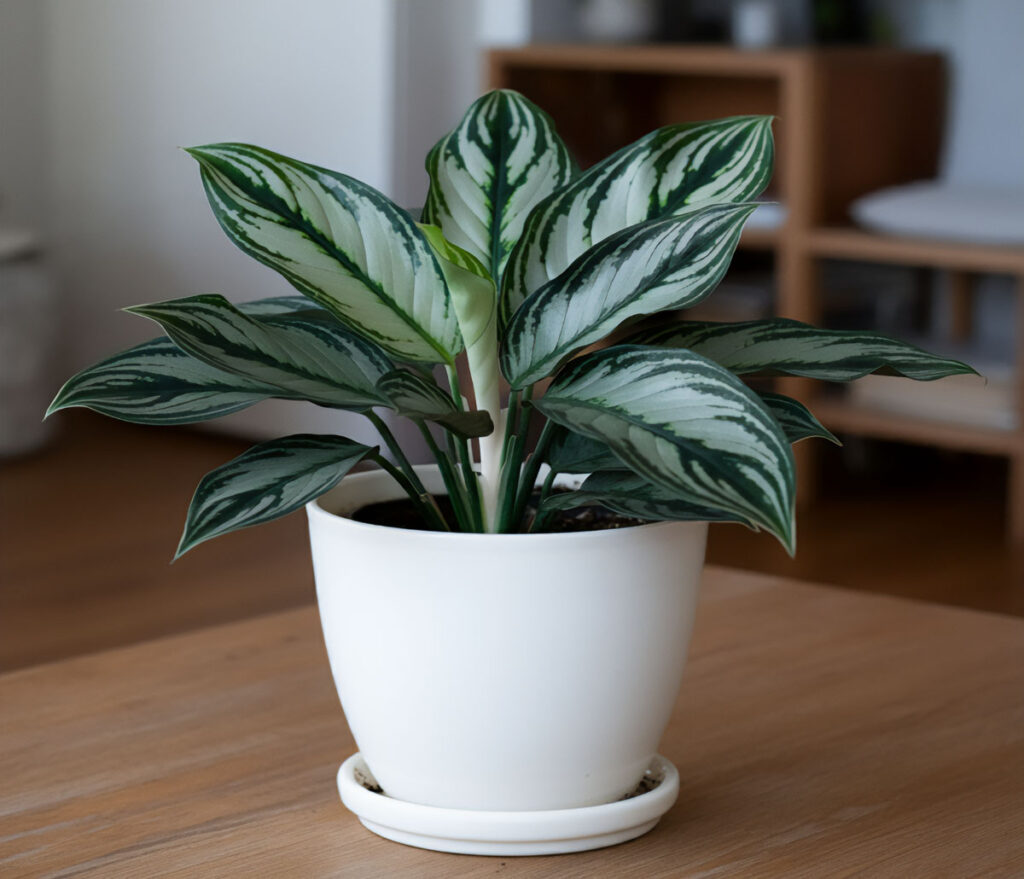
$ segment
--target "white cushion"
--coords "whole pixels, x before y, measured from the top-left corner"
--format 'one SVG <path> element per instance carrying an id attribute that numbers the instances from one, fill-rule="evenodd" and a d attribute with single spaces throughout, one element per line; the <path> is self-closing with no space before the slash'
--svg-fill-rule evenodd
<path id="1" fill-rule="evenodd" d="M 888 234 L 962 242 L 1001 245 L 1024 244 L 1024 189 L 1011 187 L 999 189 L 933 181 L 925 181 L 879 191 L 860 198 L 851 205 L 850 212 L 855 221 L 866 228 Z"/>

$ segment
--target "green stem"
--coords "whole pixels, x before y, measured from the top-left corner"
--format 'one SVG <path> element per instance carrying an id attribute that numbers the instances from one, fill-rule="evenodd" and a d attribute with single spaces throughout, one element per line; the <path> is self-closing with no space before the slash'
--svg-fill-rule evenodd
<path id="1" fill-rule="evenodd" d="M 504 466 L 507 458 L 512 439 L 517 430 L 520 411 L 519 404 L 521 392 L 517 390 L 512 390 L 509 399 L 509 404 L 506 419 L 505 433 L 503 443 L 501 461 L 502 466 Z"/>
<path id="2" fill-rule="evenodd" d="M 436 460 L 461 532 L 474 530 L 471 517 L 468 510 L 468 500 L 465 489 L 448 455 L 440 449 L 426 424 L 420 419 L 416 419 L 416 423 Z"/>
<path id="3" fill-rule="evenodd" d="M 449 458 L 454 461 L 458 460 L 462 474 L 462 481 L 466 488 L 467 503 L 472 519 L 474 531 L 483 532 L 482 510 L 478 484 L 465 444 L 460 444 L 454 434 L 446 431 L 446 438 Z"/>
<path id="4" fill-rule="evenodd" d="M 432 523 L 440 529 L 446 531 L 451 530 L 435 504 L 428 503 L 426 499 L 434 500 L 429 494 L 420 494 L 404 472 L 393 464 L 378 452 L 372 456 L 372 460 L 393 477 L 406 493 L 420 513 L 426 523 Z"/>
<path id="5" fill-rule="evenodd" d="M 508 440 L 499 491 L 498 518 L 498 526 L 500 531 L 509 531 L 518 526 L 519 521 L 514 515 L 518 493 L 519 480 L 522 472 L 523 456 L 529 432 L 532 410 L 522 404 L 532 396 L 532 385 L 521 391 L 514 391 L 515 399 L 510 398 L 510 406 L 514 403 L 516 408 L 514 421 L 508 429 Z"/>
<path id="6" fill-rule="evenodd" d="M 459 411 L 463 411 L 465 409 L 461 392 L 457 369 L 454 365 L 446 365 L 445 368 L 449 383 L 451 395 L 456 406 Z"/>
<path id="7" fill-rule="evenodd" d="M 554 480 L 558 472 L 552 469 L 548 472 L 541 489 L 537 512 L 529 528 L 529 533 L 535 533 L 540 531 L 549 517 L 549 512 L 543 507 L 546 500 L 550 495 Z"/>
<path id="8" fill-rule="evenodd" d="M 523 443 L 523 438 L 517 434 L 511 438 L 505 463 L 502 469 L 499 487 L 497 519 L 497 530 L 501 532 L 509 532 L 512 521 L 512 514 L 515 504 L 518 482 L 518 478 L 521 467 L 521 451 Z"/>
<path id="9" fill-rule="evenodd" d="M 484 530 L 484 520 L 483 505 L 478 478 L 474 468 L 470 444 L 467 439 L 460 437 L 455 437 L 451 439 L 456 445 L 464 481 L 467 487 L 467 492 L 472 501 L 474 520 L 479 524 L 479 530 Z M 463 401 L 457 369 L 452 365 L 446 365 L 446 372 L 448 377 L 452 398 L 459 411 L 464 411 Z"/>
<path id="10" fill-rule="evenodd" d="M 546 420 L 536 447 L 523 469 L 522 476 L 518 484 L 515 505 L 513 511 L 513 522 L 521 521 L 530 497 L 533 492 L 539 470 L 555 432 L 555 424 L 551 420 Z"/>
<path id="11" fill-rule="evenodd" d="M 450 529 L 433 496 L 428 492 L 391 431 L 383 420 L 371 410 L 367 412 L 367 416 L 374 425 L 386 445 L 395 458 L 398 468 L 411 488 L 406 490 L 414 500 L 418 497 L 425 506 L 433 511 L 431 516 L 445 531 Z"/>

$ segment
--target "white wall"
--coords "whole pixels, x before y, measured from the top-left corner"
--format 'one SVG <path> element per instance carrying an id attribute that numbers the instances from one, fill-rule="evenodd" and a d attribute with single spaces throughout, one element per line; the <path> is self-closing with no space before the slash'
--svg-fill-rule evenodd
<path id="1" fill-rule="evenodd" d="M 1024 85 L 1024 2 L 1018 0 L 888 0 L 883 5 L 896 23 L 903 43 L 910 46 L 939 49 L 947 53 L 951 73 L 950 104 L 943 163 L 943 175 L 960 182 L 1001 187 L 1009 185 L 1024 188 L 1024 99 L 1020 96 Z"/>
<path id="2" fill-rule="evenodd" d="M 45 108 L 44 7 L 36 0 L 0 0 L 0 225 L 38 229 L 45 213 L 43 181 L 45 177 Z"/>
<path id="3" fill-rule="evenodd" d="M 397 0 L 395 11 L 395 83 L 393 111 L 392 197 L 407 207 L 422 207 L 427 187 L 424 158 L 437 140 L 456 125 L 465 109 L 480 93 L 482 64 L 478 40 L 480 23 L 477 0 Z"/>
<path id="4" fill-rule="evenodd" d="M 251 141 L 303 159 L 341 169 L 378 187 L 388 188 L 391 172 L 394 10 L 391 3 L 360 0 L 302 0 L 300 16 L 295 3 L 284 0 L 52 0 L 47 5 L 51 66 L 49 104 L 52 153 L 50 227 L 61 297 L 68 314 L 68 368 L 77 368 L 155 333 L 152 323 L 115 311 L 125 305 L 215 291 L 237 300 L 276 295 L 292 290 L 279 276 L 248 258 L 229 243 L 211 215 L 193 160 L 175 147 L 225 140 Z M 327 429 L 336 423 L 363 424 L 356 416 L 288 403 L 263 404 L 225 421 L 228 426 L 264 433 Z"/>

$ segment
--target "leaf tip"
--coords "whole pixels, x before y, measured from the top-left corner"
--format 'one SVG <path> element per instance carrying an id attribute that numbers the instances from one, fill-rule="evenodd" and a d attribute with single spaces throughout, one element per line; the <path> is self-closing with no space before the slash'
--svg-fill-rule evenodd
<path id="1" fill-rule="evenodd" d="M 61 394 L 60 392 L 48 406 L 43 416 L 43 421 L 46 421 L 50 416 L 66 407 L 61 400 Z"/>
<path id="2" fill-rule="evenodd" d="M 171 565 L 178 560 L 201 542 L 203 538 L 196 539 L 190 535 L 187 525 L 171 560 Z"/>

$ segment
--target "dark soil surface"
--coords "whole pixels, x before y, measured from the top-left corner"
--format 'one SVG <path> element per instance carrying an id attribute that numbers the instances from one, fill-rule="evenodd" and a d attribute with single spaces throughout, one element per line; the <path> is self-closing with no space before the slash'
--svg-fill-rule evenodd
<path id="1" fill-rule="evenodd" d="M 548 517 L 542 533 L 565 533 L 617 529 L 645 524 L 645 520 L 619 515 L 600 506 L 583 506 L 575 509 L 556 512 Z M 356 521 L 383 526 L 413 530 L 437 530 L 424 522 L 410 500 L 401 499 L 368 505 L 355 512 L 352 517 Z M 434 496 L 447 521 L 454 524 L 455 518 L 447 496 Z M 536 505 L 540 494 L 535 492 L 527 509 L 524 530 L 528 530 L 536 513 Z"/>

